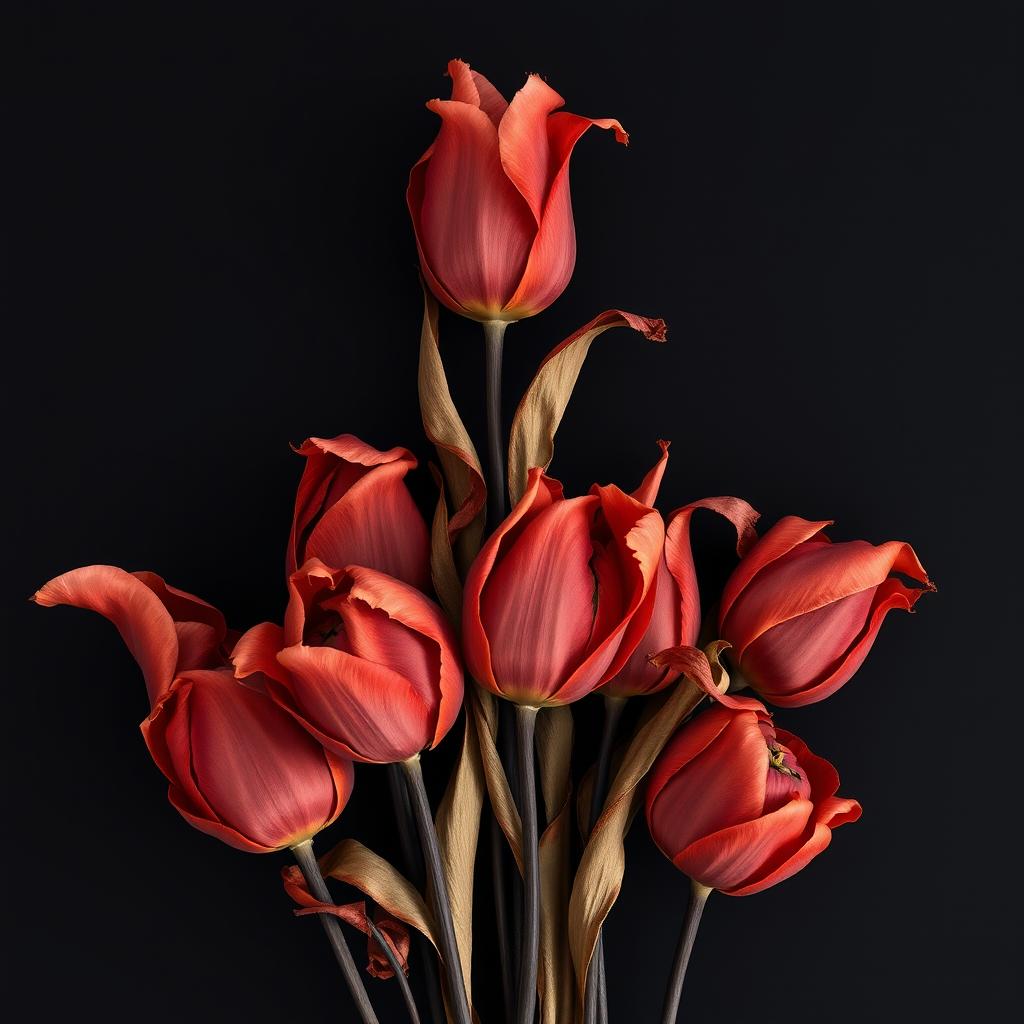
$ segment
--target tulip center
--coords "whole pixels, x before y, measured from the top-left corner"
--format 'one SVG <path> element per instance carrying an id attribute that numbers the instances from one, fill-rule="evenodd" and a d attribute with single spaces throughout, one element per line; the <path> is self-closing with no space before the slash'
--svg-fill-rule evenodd
<path id="1" fill-rule="evenodd" d="M 789 752 L 785 750 L 777 745 L 771 745 L 768 747 L 770 767 L 782 774 L 790 777 L 798 781 L 802 781 L 802 777 L 798 771 L 785 763 L 785 758 Z"/>

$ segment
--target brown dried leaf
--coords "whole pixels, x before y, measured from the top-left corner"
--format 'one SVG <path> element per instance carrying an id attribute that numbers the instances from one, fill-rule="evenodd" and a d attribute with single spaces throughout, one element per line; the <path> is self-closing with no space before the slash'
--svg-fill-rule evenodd
<path id="1" fill-rule="evenodd" d="M 587 970 L 603 923 L 618 896 L 625 867 L 624 837 L 643 796 L 642 782 L 656 758 L 679 725 L 705 695 L 705 685 L 724 691 L 728 686 L 728 676 L 717 658 L 722 645 L 716 642 L 708 647 L 706 654 L 694 649 L 684 676 L 653 715 L 639 726 L 624 755 L 609 791 L 605 806 L 585 849 L 573 884 L 569 907 L 569 942 L 576 971 L 577 991 L 581 1006 L 585 990 Z"/>
<path id="2" fill-rule="evenodd" d="M 480 761 L 475 726 L 467 714 L 464 723 L 463 743 L 459 758 L 436 816 L 436 826 L 466 989 L 467 997 L 472 1002 L 472 982 L 474 870 L 485 786 Z"/>
<path id="3" fill-rule="evenodd" d="M 421 338 L 418 381 L 419 399 L 424 430 L 428 438 L 436 447 L 454 512 L 447 524 L 448 535 L 456 550 L 455 562 L 464 573 L 479 548 L 482 537 L 486 488 L 478 455 L 452 399 L 439 349 L 438 334 L 438 305 L 432 295 L 424 287 L 424 313 Z"/>
<path id="4" fill-rule="evenodd" d="M 631 327 L 652 341 L 664 341 L 666 336 L 666 322 L 611 309 L 603 313 L 553 349 L 542 363 L 521 401 L 514 418 L 510 435 L 508 477 L 512 504 L 516 503 L 524 491 L 529 470 L 536 467 L 548 468 L 553 456 L 554 438 L 582 366 L 593 341 L 608 329 L 623 326 Z"/>

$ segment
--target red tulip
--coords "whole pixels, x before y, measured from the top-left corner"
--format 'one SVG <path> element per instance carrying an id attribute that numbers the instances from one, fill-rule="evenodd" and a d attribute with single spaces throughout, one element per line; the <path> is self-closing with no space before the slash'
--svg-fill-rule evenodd
<path id="1" fill-rule="evenodd" d="M 335 820 L 347 802 L 354 781 L 351 763 L 327 752 L 264 695 L 239 683 L 227 665 L 222 646 L 226 633 L 221 613 L 196 597 L 170 587 L 152 573 L 130 574 L 111 566 L 90 566 L 56 577 L 37 592 L 33 600 L 44 606 L 67 604 L 96 611 L 115 623 L 143 671 L 153 708 L 141 728 L 152 757 L 169 782 L 168 797 L 175 808 L 194 827 L 248 852 L 271 852 L 304 842 Z"/>
<path id="2" fill-rule="evenodd" d="M 403 447 L 380 452 L 352 435 L 341 435 L 330 440 L 310 438 L 296 450 L 307 460 L 297 493 L 287 559 L 287 571 L 289 575 L 311 557 L 333 566 L 356 564 L 373 568 L 425 590 L 430 587 L 429 538 L 426 525 L 404 482 L 405 475 L 418 464 L 416 458 Z"/>
<path id="3" fill-rule="evenodd" d="M 481 549 L 467 576 L 464 597 L 463 636 L 465 657 L 471 674 L 488 689 L 515 702 L 536 706 L 566 704 L 583 697 L 617 674 L 646 632 L 653 609 L 645 600 L 656 576 L 664 542 L 664 527 L 659 514 L 613 486 L 595 486 L 589 495 L 565 500 L 560 483 L 533 469 L 522 499 Z"/>
<path id="4" fill-rule="evenodd" d="M 795 874 L 828 846 L 833 828 L 859 819 L 862 809 L 856 801 L 835 796 L 839 783 L 838 773 L 827 761 L 814 755 L 798 737 L 774 728 L 764 708 L 737 711 L 717 705 L 689 722 L 669 741 L 652 770 L 646 798 L 646 814 L 652 838 L 674 865 L 700 885 L 739 897 L 761 891 Z"/>
<path id="5" fill-rule="evenodd" d="M 741 678 L 768 701 L 783 707 L 801 706 L 824 699 L 850 679 L 866 658 L 886 614 L 895 607 L 909 611 L 924 592 L 935 590 L 911 546 L 903 542 L 891 542 L 875 546 L 862 540 L 832 544 L 824 532 L 830 522 L 812 522 L 788 516 L 766 533 L 734 571 L 723 592 L 719 615 L 720 636 L 732 645 L 729 657 Z M 907 586 L 893 575 L 895 571 L 923 584 L 921 588 Z"/>
<path id="6" fill-rule="evenodd" d="M 740 554 L 757 538 L 753 528 L 759 514 L 741 498 L 717 497 L 694 502 L 673 512 L 669 518 L 662 556 L 658 564 L 657 576 L 646 601 L 652 608 L 647 631 L 617 675 L 601 688 L 601 693 L 612 698 L 625 698 L 656 693 L 678 678 L 680 671 L 677 666 L 653 663 L 651 656 L 667 649 L 696 645 L 701 625 L 700 596 L 690 540 L 690 521 L 694 512 L 701 508 L 712 510 L 731 521 L 736 527 Z M 662 457 L 633 494 L 634 498 L 649 506 L 654 505 L 667 462 L 669 442 L 661 441 Z"/>
<path id="7" fill-rule="evenodd" d="M 239 677 L 264 672 L 266 692 L 327 749 L 356 760 L 377 763 L 398 763 L 437 745 L 453 725 L 463 698 L 463 678 L 455 634 L 441 609 L 415 588 L 372 569 L 355 566 L 334 570 L 313 559 L 292 575 L 284 629 L 267 622 L 245 633 L 232 654 Z"/>
<path id="8" fill-rule="evenodd" d="M 439 301 L 455 312 L 482 321 L 514 321 L 536 314 L 556 300 L 570 280 L 575 263 L 576 245 L 569 186 L 569 160 L 576 141 L 592 126 L 615 130 L 617 140 L 625 144 L 629 138 L 616 120 L 588 118 L 558 110 L 565 101 L 538 76 L 533 74 L 509 104 L 489 81 L 458 59 L 447 65 L 453 88 L 451 100 L 433 99 L 426 106 L 443 119 L 437 139 L 411 171 L 407 195 L 424 277 Z"/>

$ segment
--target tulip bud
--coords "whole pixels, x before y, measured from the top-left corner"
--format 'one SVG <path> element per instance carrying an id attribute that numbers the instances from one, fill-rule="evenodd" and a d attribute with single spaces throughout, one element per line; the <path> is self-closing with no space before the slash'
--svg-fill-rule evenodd
<path id="1" fill-rule="evenodd" d="M 181 815 L 196 828 L 244 851 L 271 852 L 291 847 L 311 838 L 338 818 L 354 786 L 352 763 L 326 750 L 265 695 L 239 682 L 230 669 L 187 672 L 178 678 L 141 727 L 152 757 L 169 781 L 168 798 Z"/>
<path id="2" fill-rule="evenodd" d="M 787 708 L 823 700 L 849 680 L 864 661 L 888 612 L 895 608 L 910 611 L 922 594 L 935 589 L 910 545 L 897 541 L 874 546 L 862 540 L 832 544 L 822 529 L 830 524 L 787 516 L 766 533 L 741 562 L 724 588 L 719 615 L 720 636 L 733 646 L 728 655 L 739 676 L 768 701 Z M 923 586 L 909 587 L 891 573 L 901 573 Z"/>
<path id="3" fill-rule="evenodd" d="M 732 895 L 747 895 L 764 890 L 797 872 L 829 845 L 833 828 L 858 819 L 862 809 L 856 801 L 834 796 L 840 782 L 835 769 L 792 734 L 775 729 L 763 708 L 739 711 L 716 705 L 683 727 L 668 743 L 652 770 L 646 798 L 646 817 L 654 841 L 675 866 L 700 885 Z"/>
<path id="4" fill-rule="evenodd" d="M 357 564 L 373 568 L 426 591 L 430 587 L 429 538 L 426 525 L 403 479 L 417 464 L 416 458 L 403 447 L 380 452 L 352 435 L 341 435 L 330 440 L 309 437 L 296 451 L 307 460 L 297 493 L 287 558 L 287 572 L 290 576 L 302 564 L 313 557 L 330 566 Z"/>
<path id="5" fill-rule="evenodd" d="M 486 689 L 519 703 L 537 706 L 566 704 L 581 698 L 615 676 L 635 649 L 647 628 L 653 608 L 646 600 L 661 561 L 664 529 L 660 515 L 613 486 L 593 488 L 589 495 L 565 500 L 560 484 L 537 469 L 531 471 L 524 496 L 480 551 L 467 576 L 464 597 L 463 631 L 464 651 L 470 672 Z"/>
<path id="6" fill-rule="evenodd" d="M 241 638 L 232 655 L 238 677 L 264 673 L 266 692 L 325 747 L 346 758 L 375 763 L 401 762 L 440 742 L 454 723 L 463 698 L 463 678 L 456 637 L 442 610 L 415 588 L 374 570 L 353 566 L 338 571 L 313 559 L 292 575 L 289 582 L 290 598 L 283 629 L 268 622 L 253 628 Z"/>
<path id="7" fill-rule="evenodd" d="M 169 801 L 194 827 L 248 852 L 270 852 L 307 840 L 336 819 L 347 802 L 354 781 L 351 763 L 327 752 L 264 695 L 237 682 L 229 669 L 223 648 L 227 630 L 221 613 L 195 596 L 171 587 L 153 573 L 128 573 L 113 566 L 83 567 L 53 579 L 33 596 L 43 606 L 66 604 L 94 610 L 115 624 L 144 673 L 152 709 L 141 728 L 152 757 L 169 781 Z"/>
<path id="8" fill-rule="evenodd" d="M 451 100 L 432 99 L 426 106 L 443 119 L 439 135 L 411 171 L 407 197 L 424 277 L 438 300 L 457 313 L 481 321 L 514 321 L 536 314 L 556 300 L 570 280 L 575 264 L 576 243 L 569 188 L 569 160 L 576 142 L 592 126 L 615 130 L 616 139 L 625 145 L 629 138 L 615 119 L 590 119 L 559 110 L 565 101 L 538 76 L 533 74 L 509 104 L 488 80 L 460 60 L 452 60 L 447 67 L 453 84 Z"/>

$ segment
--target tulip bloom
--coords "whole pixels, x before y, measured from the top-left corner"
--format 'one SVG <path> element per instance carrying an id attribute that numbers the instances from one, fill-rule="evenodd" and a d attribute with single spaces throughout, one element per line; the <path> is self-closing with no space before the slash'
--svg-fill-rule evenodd
<path id="1" fill-rule="evenodd" d="M 415 588 L 374 570 L 357 566 L 337 570 L 312 559 L 292 575 L 284 628 L 268 622 L 253 628 L 239 640 L 232 655 L 238 677 L 257 674 L 268 695 L 328 749 L 346 758 L 373 763 L 397 763 L 437 745 L 453 725 L 463 698 L 463 678 L 456 637 L 442 610 Z"/>
<path id="2" fill-rule="evenodd" d="M 536 706 L 568 704 L 588 694 L 617 674 L 647 630 L 653 608 L 646 599 L 657 573 L 665 539 L 661 515 L 613 486 L 596 486 L 585 496 L 565 500 L 560 483 L 533 469 L 521 500 L 482 548 L 468 574 L 464 594 L 463 637 L 465 658 L 471 674 L 486 688 L 517 703 Z"/>
<path id="3" fill-rule="evenodd" d="M 569 186 L 569 160 L 576 141 L 592 126 L 614 130 L 617 140 L 625 145 L 629 138 L 617 120 L 588 118 L 558 110 L 565 101 L 537 75 L 531 75 L 509 104 L 488 80 L 458 59 L 447 65 L 452 82 L 451 100 L 433 99 L 426 106 L 442 118 L 439 136 L 411 170 L 407 197 L 424 277 L 438 300 L 457 313 L 481 321 L 515 321 L 540 312 L 558 298 L 570 280 L 575 265 L 576 245 Z"/>
<path id="4" fill-rule="evenodd" d="M 738 896 L 759 892 L 795 874 L 828 846 L 833 828 L 858 819 L 862 809 L 856 801 L 835 796 L 840 780 L 834 768 L 794 735 L 774 728 L 764 708 L 737 711 L 716 705 L 684 726 L 669 742 L 653 767 L 646 797 L 646 816 L 653 840 L 674 865 L 701 886 Z"/>
<path id="5" fill-rule="evenodd" d="M 380 452 L 352 435 L 341 435 L 329 440 L 309 437 L 296 451 L 307 460 L 297 493 L 287 557 L 288 576 L 311 557 L 333 566 L 356 564 L 376 569 L 426 591 L 430 585 L 428 529 L 403 479 L 418 464 L 414 455 L 403 447 Z"/>
<path id="6" fill-rule="evenodd" d="M 739 554 L 757 538 L 753 528 L 759 514 L 741 498 L 717 497 L 697 501 L 675 511 L 669 518 L 662 557 L 659 561 L 656 578 L 647 599 L 652 608 L 647 631 L 618 674 L 601 688 L 601 694 L 611 698 L 626 698 L 657 693 L 679 677 L 679 669 L 668 664 L 653 664 L 651 656 L 667 649 L 697 645 L 701 624 L 700 596 L 690 539 L 690 521 L 694 512 L 702 508 L 716 511 L 736 526 Z M 649 507 L 654 505 L 667 462 L 669 443 L 661 440 L 662 456 L 632 496 Z"/>
<path id="7" fill-rule="evenodd" d="M 152 757 L 169 782 L 169 801 L 190 824 L 234 847 L 251 852 L 271 852 L 305 842 L 337 818 L 349 798 L 354 780 L 351 763 L 327 752 L 264 695 L 239 683 L 226 663 L 223 646 L 227 631 L 219 611 L 192 595 L 168 586 L 152 573 L 130 574 L 112 566 L 91 566 L 69 572 L 50 581 L 33 596 L 43 606 L 66 604 L 97 611 L 115 624 L 143 671 L 153 710 L 140 727 Z"/>
<path id="8" fill-rule="evenodd" d="M 866 658 L 886 614 L 894 608 L 910 611 L 922 594 L 935 589 L 909 543 L 891 542 L 875 546 L 861 540 L 832 544 L 824 532 L 830 522 L 812 522 L 788 516 L 766 533 L 737 567 L 724 588 L 719 614 L 720 636 L 732 645 L 729 658 L 743 680 L 771 703 L 785 707 L 801 706 L 824 699 L 848 681 Z M 920 583 L 922 587 L 909 587 L 892 575 L 895 571 Z"/>

